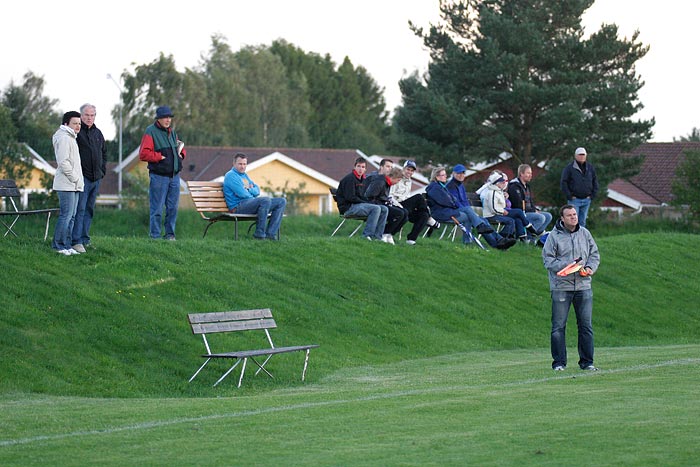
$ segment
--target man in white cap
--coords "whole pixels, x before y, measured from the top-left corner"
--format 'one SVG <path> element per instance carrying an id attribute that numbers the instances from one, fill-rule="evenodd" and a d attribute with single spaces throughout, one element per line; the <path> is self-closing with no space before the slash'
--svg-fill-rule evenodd
<path id="1" fill-rule="evenodd" d="M 592 199 L 594 199 L 598 190 L 598 183 L 594 167 L 587 160 L 587 152 L 585 148 L 580 147 L 575 150 L 574 156 L 574 160 L 563 169 L 561 177 L 561 189 L 565 196 L 568 204 L 576 208 L 579 223 L 582 227 L 586 226 L 587 215 Z"/>

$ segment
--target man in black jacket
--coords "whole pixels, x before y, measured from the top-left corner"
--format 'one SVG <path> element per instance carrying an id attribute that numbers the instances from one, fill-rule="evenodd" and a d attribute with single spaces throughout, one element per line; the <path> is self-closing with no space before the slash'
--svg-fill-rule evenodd
<path id="1" fill-rule="evenodd" d="M 568 203 L 576 208 L 578 217 L 579 224 L 585 228 L 587 215 L 592 199 L 596 196 L 598 189 L 598 183 L 594 167 L 587 160 L 587 152 L 585 148 L 580 147 L 575 150 L 574 161 L 566 166 L 562 172 L 561 181 L 561 189 L 565 196 Z"/>
<path id="2" fill-rule="evenodd" d="M 101 181 L 106 173 L 106 150 L 105 139 L 102 133 L 94 124 L 96 113 L 96 109 L 94 105 L 87 103 L 80 107 L 81 121 L 81 129 L 77 137 L 77 142 L 79 150 L 84 181 L 84 191 L 80 192 L 72 233 L 72 248 L 80 253 L 86 253 L 85 247 L 89 245 L 91 240 L 89 233 L 94 214 L 95 205 Z"/>
<path id="3" fill-rule="evenodd" d="M 533 172 L 531 166 L 526 164 L 521 164 L 518 168 L 518 176 L 510 181 L 508 185 L 508 194 L 513 208 L 517 208 L 523 210 L 528 221 L 532 224 L 534 229 L 538 231 L 544 231 L 552 220 L 552 216 L 549 212 L 537 210 L 533 199 L 530 187 L 530 182 L 533 176 Z"/>
<path id="4" fill-rule="evenodd" d="M 366 162 L 364 158 L 360 157 L 354 161 L 354 170 L 340 181 L 336 194 L 336 201 L 340 214 L 347 216 L 361 216 L 366 217 L 365 227 L 362 236 L 368 240 L 379 240 L 386 241 L 383 237 L 384 230 L 386 223 L 388 212 L 387 206 L 371 204 L 368 199 L 364 196 L 366 188 L 365 183 Z"/>

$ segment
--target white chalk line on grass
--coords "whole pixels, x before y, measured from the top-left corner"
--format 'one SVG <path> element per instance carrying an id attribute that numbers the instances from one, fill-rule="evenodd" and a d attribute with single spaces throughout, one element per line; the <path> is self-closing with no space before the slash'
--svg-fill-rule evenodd
<path id="1" fill-rule="evenodd" d="M 22 445 L 45 441 L 52 441 L 69 438 L 88 436 L 102 435 L 164 427 L 186 423 L 193 423 L 230 418 L 238 418 L 279 412 L 353 403 L 379 400 L 433 393 L 488 387 L 488 386 L 505 387 L 520 386 L 572 378 L 570 374 L 504 383 L 487 383 L 479 385 L 461 385 L 398 391 L 382 394 L 377 394 L 353 398 L 295 404 L 229 413 L 208 415 L 197 417 L 178 418 L 167 420 L 155 421 L 102 429 L 77 431 L 65 433 L 4 440 L 0 440 L 0 447 Z M 576 377 L 590 377 L 600 375 L 645 370 L 669 366 L 699 364 L 700 358 L 690 358 L 665 361 L 654 364 L 644 364 L 599 371 L 595 372 L 582 372 L 576 373 Z"/>

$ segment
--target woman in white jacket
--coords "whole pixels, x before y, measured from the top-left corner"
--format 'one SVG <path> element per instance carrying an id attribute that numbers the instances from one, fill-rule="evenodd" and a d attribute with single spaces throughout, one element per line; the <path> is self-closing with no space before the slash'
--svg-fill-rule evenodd
<path id="1" fill-rule="evenodd" d="M 53 136 L 52 141 L 57 163 L 57 167 L 53 184 L 53 190 L 58 194 L 60 211 L 56 224 L 52 246 L 58 253 L 65 255 L 79 254 L 72 246 L 72 231 L 80 192 L 84 190 L 84 182 L 82 172 L 80 155 L 76 139 L 81 127 L 80 113 L 76 111 L 71 111 L 64 114 L 62 124 Z"/>
<path id="2" fill-rule="evenodd" d="M 494 171 L 488 178 L 486 182 L 477 192 L 482 200 L 483 212 L 484 217 L 490 220 L 504 224 L 502 234 L 506 236 L 514 232 L 521 241 L 526 241 L 526 229 L 534 235 L 539 235 L 541 232 L 536 231 L 532 225 L 527 219 L 521 209 L 514 209 L 509 207 L 505 190 L 508 184 L 508 179 L 506 175 L 499 171 Z"/>

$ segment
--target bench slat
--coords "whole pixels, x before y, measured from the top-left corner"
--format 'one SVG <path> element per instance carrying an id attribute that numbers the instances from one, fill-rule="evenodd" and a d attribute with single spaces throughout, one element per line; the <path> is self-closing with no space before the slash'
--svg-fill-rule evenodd
<path id="1" fill-rule="evenodd" d="M 236 321 L 213 323 L 192 324 L 192 330 L 194 334 L 205 334 L 225 332 L 242 331 L 264 329 L 271 329 L 276 328 L 276 322 L 272 319 L 258 319 L 254 320 Z"/>
<path id="2" fill-rule="evenodd" d="M 188 314 L 188 319 L 191 324 L 200 323 L 212 323 L 216 322 L 264 318 L 272 318 L 272 314 L 270 308 L 258 309 L 234 311 Z"/>

